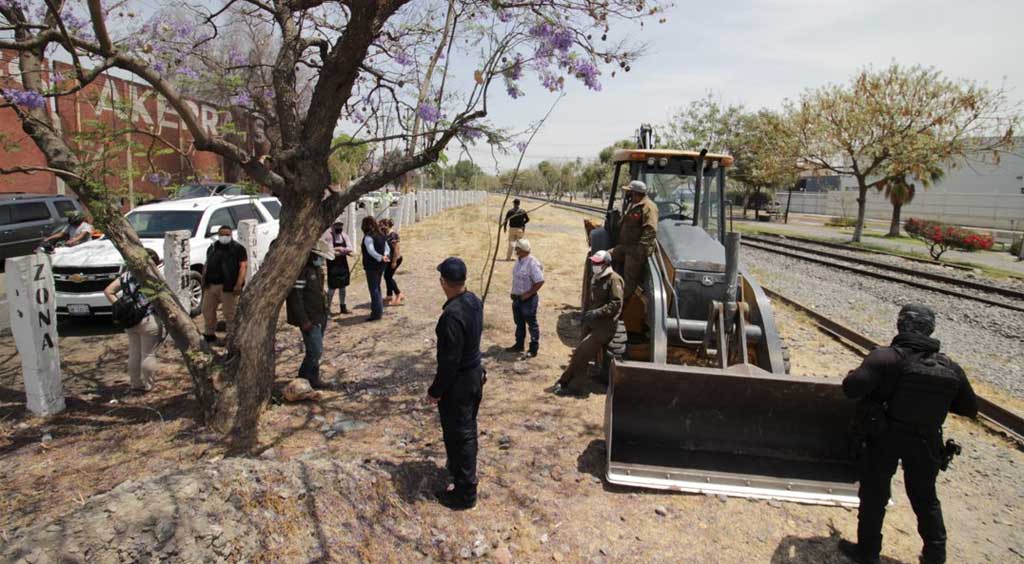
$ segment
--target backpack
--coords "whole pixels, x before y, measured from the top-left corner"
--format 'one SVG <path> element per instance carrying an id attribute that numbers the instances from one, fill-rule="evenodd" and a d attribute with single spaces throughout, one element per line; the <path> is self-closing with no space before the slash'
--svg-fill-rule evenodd
<path id="1" fill-rule="evenodd" d="M 901 375 L 892 396 L 887 402 L 887 413 L 893 419 L 920 429 L 937 431 L 942 426 L 951 404 L 958 392 L 961 382 L 951 360 L 942 353 L 929 353 L 911 352 L 905 356 L 900 369 Z"/>
<path id="2" fill-rule="evenodd" d="M 115 324 L 123 329 L 128 329 L 138 325 L 145 317 L 149 315 L 149 309 L 148 304 L 144 304 L 139 298 L 137 286 L 133 287 L 134 291 L 128 291 L 133 285 L 126 284 L 127 280 L 122 280 L 122 287 L 123 290 L 120 297 L 116 300 L 112 306 L 112 319 Z"/>

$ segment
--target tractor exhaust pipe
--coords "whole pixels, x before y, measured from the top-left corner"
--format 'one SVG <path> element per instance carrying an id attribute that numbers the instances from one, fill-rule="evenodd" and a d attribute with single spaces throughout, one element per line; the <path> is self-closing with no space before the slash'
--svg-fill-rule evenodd
<path id="1" fill-rule="evenodd" d="M 726 284 L 724 298 L 726 327 L 731 334 L 736 314 L 738 310 L 737 299 L 739 260 L 741 237 L 740 233 L 731 232 L 726 234 L 725 245 L 726 272 L 725 279 Z"/>

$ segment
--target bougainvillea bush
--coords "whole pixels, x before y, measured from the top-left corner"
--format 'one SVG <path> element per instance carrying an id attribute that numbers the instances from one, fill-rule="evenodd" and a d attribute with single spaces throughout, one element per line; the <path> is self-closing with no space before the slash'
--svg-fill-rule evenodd
<path id="1" fill-rule="evenodd" d="M 960 227 L 948 225 L 940 222 L 911 218 L 904 225 L 905 231 L 913 237 L 923 241 L 929 246 L 929 253 L 934 260 L 938 260 L 948 249 L 954 249 L 966 251 L 987 250 L 991 249 L 993 242 L 992 234 L 982 233 Z"/>

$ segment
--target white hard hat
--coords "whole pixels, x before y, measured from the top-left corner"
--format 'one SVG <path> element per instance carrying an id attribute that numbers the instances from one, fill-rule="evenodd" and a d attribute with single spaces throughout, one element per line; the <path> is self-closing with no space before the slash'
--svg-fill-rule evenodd
<path id="1" fill-rule="evenodd" d="M 519 239 L 513 244 L 516 249 L 522 250 L 526 252 L 531 252 L 531 247 L 530 242 L 526 239 Z"/>
<path id="2" fill-rule="evenodd" d="M 598 264 L 607 264 L 611 262 L 612 258 L 609 252 L 605 250 L 599 250 L 592 255 L 589 259 L 591 263 Z"/>
<path id="3" fill-rule="evenodd" d="M 637 180 L 633 180 L 624 188 L 628 191 L 636 192 L 644 194 L 648 193 L 647 192 L 647 188 L 644 182 Z"/>

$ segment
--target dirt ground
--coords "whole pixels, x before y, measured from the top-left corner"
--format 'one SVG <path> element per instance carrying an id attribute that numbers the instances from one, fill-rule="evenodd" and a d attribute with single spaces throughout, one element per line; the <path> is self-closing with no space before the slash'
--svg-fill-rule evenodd
<path id="1" fill-rule="evenodd" d="M 451 211 L 403 230 L 404 271 L 397 278 L 408 299 L 403 306 L 386 309 L 384 321 L 367 324 L 367 290 L 357 273 L 348 292 L 354 315 L 334 317 L 325 337 L 324 371 L 343 385 L 318 403 L 272 404 L 261 421 L 260 438 L 267 450 L 254 460 L 226 462 L 216 440 L 192 422 L 187 376 L 178 366 L 170 345 L 160 352 L 165 364 L 159 389 L 142 397 L 128 395 L 125 336 L 97 324 L 64 327 L 61 343 L 69 409 L 46 422 L 26 416 L 18 356 L 9 337 L 0 341 L 0 559 L 19 543 L 64 533 L 60 521 L 88 523 L 91 515 L 130 493 L 134 512 L 163 511 L 173 502 L 175 514 L 214 514 L 221 498 L 223 528 L 238 511 L 250 518 L 235 533 L 237 551 L 210 553 L 210 560 L 411 562 L 468 559 L 496 562 L 704 562 L 840 563 L 834 549 L 838 537 L 853 538 L 857 513 L 844 509 L 625 489 L 604 484 L 603 394 L 581 399 L 558 398 L 542 391 L 556 379 L 576 339 L 581 267 L 585 249 L 581 213 L 547 207 L 533 213 L 527 234 L 546 271 L 547 282 L 541 293 L 541 355 L 527 360 L 502 351 L 514 338 L 508 293 L 511 263 L 498 261 L 487 302 L 483 348 L 489 378 L 480 412 L 480 504 L 474 512 L 450 513 L 432 500 L 431 492 L 443 482 L 444 453 L 436 413 L 423 399 L 433 371 L 433 328 L 443 300 L 434 266 L 449 254 L 462 256 L 470 266 L 470 290 L 482 294 L 486 242 L 493 239 L 498 199 L 488 204 Z M 974 423 L 952 419 L 946 433 L 965 445 L 965 452 L 940 479 L 953 562 L 1024 562 L 1024 454 Z M 779 309 L 779 325 L 792 350 L 793 372 L 842 377 L 858 358 L 815 330 L 796 312 Z M 913 514 L 898 482 L 884 533 L 886 562 L 916 563 L 919 546 Z M 294 375 L 303 352 L 297 331 L 282 324 L 278 342 L 278 378 Z M 178 479 L 182 472 L 202 477 L 215 473 L 225 490 L 194 487 Z M 125 544 L 127 536 L 103 533 L 99 542 L 109 546 Z M 137 552 L 121 550 L 112 561 L 143 559 Z M 148 556 L 187 561 L 184 551 Z M 162 498 L 151 482 L 171 491 L 173 500 Z M 161 539 L 162 520 L 148 525 Z"/>

